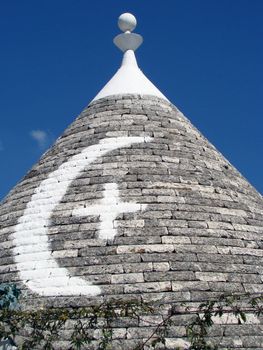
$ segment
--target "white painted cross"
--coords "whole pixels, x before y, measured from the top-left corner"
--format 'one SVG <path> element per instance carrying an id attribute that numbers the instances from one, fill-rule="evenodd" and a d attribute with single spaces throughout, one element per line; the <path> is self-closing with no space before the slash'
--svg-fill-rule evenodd
<path id="1" fill-rule="evenodd" d="M 95 215 L 100 216 L 99 235 L 99 239 L 113 239 L 118 232 L 114 226 L 114 222 L 117 216 L 122 213 L 133 212 L 145 209 L 146 205 L 142 204 L 135 203 L 123 202 L 120 200 L 118 187 L 116 183 L 109 183 L 104 185 L 104 196 L 100 203 L 95 205 L 84 207 L 75 208 L 72 213 L 75 216 L 84 216 Z"/>

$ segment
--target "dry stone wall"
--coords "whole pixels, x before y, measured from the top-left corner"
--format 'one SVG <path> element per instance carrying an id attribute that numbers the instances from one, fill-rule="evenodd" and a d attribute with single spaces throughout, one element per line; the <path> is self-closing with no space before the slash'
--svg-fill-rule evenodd
<path id="1" fill-rule="evenodd" d="M 48 306 L 84 306 L 105 301 L 122 300 L 155 301 L 164 305 L 164 314 L 168 312 L 171 304 L 175 302 L 186 302 L 194 305 L 208 298 L 216 297 L 224 293 L 262 292 L 263 262 L 262 236 L 263 230 L 263 198 L 174 106 L 157 97 L 134 95 L 121 95 L 102 99 L 90 104 L 24 178 L 10 193 L 2 203 L 0 214 L 1 235 L 0 282 L 16 282 L 25 292 L 25 305 L 35 308 L 44 304 Z M 251 325 L 230 324 L 225 331 L 224 344 L 232 348 L 247 349 L 262 349 L 263 343 L 261 320 L 251 317 Z M 153 324 L 132 321 L 116 325 L 114 349 L 129 349 L 140 339 L 146 338 L 152 331 Z M 178 316 L 177 324 L 168 336 L 167 347 L 173 349 L 178 342 L 174 337 L 183 337 L 186 316 Z M 222 337 L 222 328 L 216 328 L 213 335 L 216 339 Z M 162 315 L 152 315 L 152 321 L 158 322 Z M 67 341 L 63 339 L 57 348 L 66 347 Z M 79 295 L 86 293 L 88 284 L 91 288 L 90 295 Z M 46 279 L 40 283 L 41 276 Z"/>

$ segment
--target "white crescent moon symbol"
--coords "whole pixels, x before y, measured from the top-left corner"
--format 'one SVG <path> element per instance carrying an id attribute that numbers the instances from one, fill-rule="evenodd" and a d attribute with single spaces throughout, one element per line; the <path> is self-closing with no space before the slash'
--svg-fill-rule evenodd
<path id="1" fill-rule="evenodd" d="M 22 281 L 30 290 L 43 296 L 74 295 L 95 295 L 100 294 L 101 290 L 98 286 L 90 285 L 86 280 L 76 277 L 71 277 L 67 269 L 59 266 L 53 257 L 49 247 L 48 234 L 49 221 L 53 211 L 66 193 L 69 186 L 79 173 L 98 158 L 113 150 L 136 143 L 148 142 L 150 137 L 118 137 L 116 138 L 107 138 L 100 140 L 99 144 L 93 145 L 86 148 L 80 153 L 72 157 L 40 183 L 29 201 L 23 214 L 18 221 L 13 234 L 14 247 L 13 250 L 14 259 Z"/>

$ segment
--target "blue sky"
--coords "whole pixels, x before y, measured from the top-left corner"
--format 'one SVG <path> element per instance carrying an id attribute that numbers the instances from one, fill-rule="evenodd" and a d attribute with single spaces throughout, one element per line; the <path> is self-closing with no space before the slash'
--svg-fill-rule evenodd
<path id="1" fill-rule="evenodd" d="M 0 179 L 0 200 L 21 179 L 42 154 L 93 98 L 119 67 L 122 56 L 111 40 L 119 31 L 116 24 L 118 16 L 124 12 L 134 12 L 138 21 L 136 32 L 144 36 L 144 42 L 137 52 L 138 63 L 144 72 L 160 89 L 259 191 L 263 194 L 263 139 L 262 135 L 263 119 L 262 111 L 263 91 L 263 48 L 262 44 L 263 30 L 263 0 L 146 0 L 142 1 L 110 0 L 76 0 L 0 0 L 0 160 L 1 164 Z"/>

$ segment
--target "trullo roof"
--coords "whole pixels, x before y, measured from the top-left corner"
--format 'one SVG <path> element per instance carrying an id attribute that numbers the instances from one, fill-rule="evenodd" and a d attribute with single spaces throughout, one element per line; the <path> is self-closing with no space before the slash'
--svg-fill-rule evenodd
<path id="1" fill-rule="evenodd" d="M 174 302 L 184 302 L 195 305 L 201 301 L 227 293 L 262 292 L 263 264 L 262 236 L 263 230 L 263 201 L 261 196 L 240 174 L 162 94 L 143 74 L 136 65 L 134 51 L 142 39 L 131 32 L 134 21 L 130 15 L 125 15 L 127 27 L 116 42 L 124 51 L 124 63 L 115 76 L 88 106 L 24 178 L 10 193 L 1 205 L 0 217 L 2 249 L 1 262 L 1 282 L 16 282 L 24 291 L 24 304 L 36 307 L 43 304 L 50 306 L 79 306 L 111 300 L 125 300 L 134 299 L 164 304 L 163 312 L 168 312 Z M 238 349 L 262 348 L 263 340 L 261 319 L 253 316 L 248 325 L 239 325 L 233 320 L 225 329 L 224 346 Z M 129 349 L 143 339 L 147 338 L 152 328 L 147 322 L 138 323 L 134 322 L 115 325 L 121 331 L 116 336 L 114 349 Z M 185 316 L 177 316 L 177 325 L 166 337 L 166 349 L 172 349 L 183 343 Z M 219 328 L 213 335 L 215 341 L 220 341 L 222 333 Z M 156 320 L 161 315 L 152 315 L 152 321 Z M 59 350 L 65 342 L 62 338 Z"/>

